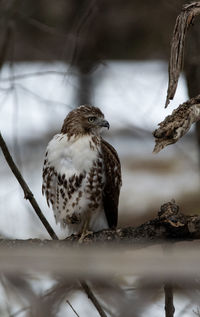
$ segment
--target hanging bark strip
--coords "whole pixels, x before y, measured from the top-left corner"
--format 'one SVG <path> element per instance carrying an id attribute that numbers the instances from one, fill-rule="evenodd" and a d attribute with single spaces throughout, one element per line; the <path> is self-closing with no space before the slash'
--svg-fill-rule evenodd
<path id="1" fill-rule="evenodd" d="M 178 81 L 183 64 L 184 60 L 184 53 L 186 33 L 190 26 L 194 21 L 195 17 L 200 14 L 200 2 L 192 2 L 194 3 L 184 5 L 181 12 L 177 17 L 172 37 L 171 48 L 169 66 L 169 78 L 167 96 L 165 106 L 165 109 L 174 97 L 177 87 Z"/>
<path id="2" fill-rule="evenodd" d="M 200 120 L 200 95 L 190 99 L 181 105 L 176 109 L 159 124 L 159 128 L 154 131 L 153 134 L 155 138 L 155 146 L 153 152 L 156 153 L 160 152 L 164 148 L 169 145 L 175 143 L 184 135 L 185 135 L 190 128 L 192 124 Z"/>

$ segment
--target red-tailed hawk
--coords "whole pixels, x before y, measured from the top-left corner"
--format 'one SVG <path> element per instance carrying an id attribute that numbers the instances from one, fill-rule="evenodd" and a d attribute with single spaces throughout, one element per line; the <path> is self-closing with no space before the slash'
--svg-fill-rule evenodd
<path id="1" fill-rule="evenodd" d="M 48 205 L 51 204 L 55 216 L 56 222 L 59 222 L 63 228 L 67 227 L 70 234 L 76 234 L 85 232 L 88 230 L 95 232 L 107 228 L 114 228 L 117 226 L 118 214 L 118 205 L 121 182 L 121 168 L 119 159 L 116 150 L 100 136 L 100 131 L 103 126 L 109 128 L 109 123 L 104 119 L 104 115 L 99 108 L 87 105 L 83 105 L 70 112 L 65 119 L 60 134 L 55 135 L 49 143 L 47 147 L 44 163 L 43 172 L 43 182 L 42 191 L 46 196 Z"/>

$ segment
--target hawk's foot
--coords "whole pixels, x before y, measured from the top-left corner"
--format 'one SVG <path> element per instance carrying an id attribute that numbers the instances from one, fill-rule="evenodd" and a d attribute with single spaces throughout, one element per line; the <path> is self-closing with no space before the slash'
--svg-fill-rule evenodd
<path id="1" fill-rule="evenodd" d="M 88 230 L 84 231 L 83 231 L 80 238 L 79 237 L 78 243 L 81 243 L 79 244 L 83 243 L 84 239 L 89 235 L 93 234 L 93 232 Z"/>

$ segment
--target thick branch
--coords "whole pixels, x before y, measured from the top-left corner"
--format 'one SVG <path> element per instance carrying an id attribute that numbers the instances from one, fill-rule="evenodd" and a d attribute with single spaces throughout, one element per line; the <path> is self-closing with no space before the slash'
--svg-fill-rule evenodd
<path id="1" fill-rule="evenodd" d="M 190 99 L 186 102 L 182 104 L 176 109 L 159 124 L 160 127 L 153 132 L 155 139 L 155 146 L 153 152 L 157 153 L 161 150 L 168 145 L 175 143 L 184 135 L 185 135 L 190 128 L 192 124 L 200 120 L 200 95 Z"/>
<path id="2" fill-rule="evenodd" d="M 187 216 L 181 213 L 178 207 L 173 200 L 172 202 L 164 203 L 161 207 L 157 217 L 135 228 L 134 227 L 120 228 L 116 230 L 105 230 L 88 235 L 83 241 L 83 243 L 88 244 L 98 242 L 105 243 L 112 242 L 134 244 L 137 246 L 141 243 L 147 244 L 166 241 L 179 241 L 187 239 L 200 239 L 200 216 Z M 77 242 L 80 237 L 73 235 L 64 240 L 67 242 Z"/>
<path id="3" fill-rule="evenodd" d="M 165 107 L 167 107 L 169 103 L 174 97 L 176 90 L 180 73 L 182 69 L 184 57 L 184 53 L 185 41 L 186 33 L 189 27 L 193 23 L 195 16 L 200 15 L 200 2 L 194 2 L 183 6 L 181 13 L 177 17 L 172 37 L 171 48 L 169 66 L 169 79 L 167 95 Z"/>
<path id="4" fill-rule="evenodd" d="M 114 229 L 107 229 L 91 234 L 84 238 L 83 245 L 90 245 L 99 244 L 108 245 L 112 242 L 118 246 L 122 244 L 131 245 L 131 248 L 136 247 L 136 248 L 153 244 L 157 244 L 169 242 L 175 242 L 196 239 L 200 239 L 200 215 L 195 215 L 189 216 L 182 214 L 177 205 L 172 201 L 162 205 L 157 216 L 153 219 L 148 221 L 137 227 L 130 227 Z M 80 236 L 76 235 L 72 235 L 69 237 L 60 241 L 52 241 L 46 240 L 40 241 L 40 246 L 58 247 L 75 246 L 83 247 L 79 243 Z M 12 240 L 4 240 L 0 240 L 0 247 L 4 246 L 7 247 L 12 247 Z M 14 240 L 13 244 L 15 247 L 19 244 L 21 246 L 27 246 L 27 241 L 19 240 Z M 38 239 L 30 239 L 29 242 L 30 247 L 38 246 Z"/>

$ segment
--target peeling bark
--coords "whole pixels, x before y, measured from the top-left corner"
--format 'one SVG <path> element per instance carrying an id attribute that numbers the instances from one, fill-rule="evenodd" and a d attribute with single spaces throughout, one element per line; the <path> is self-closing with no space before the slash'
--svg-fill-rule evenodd
<path id="1" fill-rule="evenodd" d="M 186 102 L 182 104 L 176 109 L 159 124 L 159 128 L 154 131 L 153 134 L 155 138 L 155 146 L 153 152 L 157 153 L 165 147 L 169 145 L 177 142 L 181 137 L 185 135 L 192 125 L 194 123 L 200 120 L 200 95 L 190 99 Z"/>
<path id="2" fill-rule="evenodd" d="M 196 16 L 200 14 L 200 2 L 195 2 L 184 5 L 181 12 L 178 16 L 175 24 L 172 38 L 171 47 L 169 66 L 169 79 L 167 95 L 165 106 L 165 109 L 169 103 L 174 97 L 177 87 L 178 81 L 183 64 L 184 58 L 185 39 L 187 31 L 193 23 Z"/>
<path id="3" fill-rule="evenodd" d="M 98 242 L 104 243 L 107 242 L 122 242 L 130 244 L 135 243 L 150 243 L 155 241 L 168 240 L 196 239 L 200 239 L 200 216 L 196 215 L 192 216 L 187 216 L 181 213 L 177 204 L 173 201 L 162 205 L 158 213 L 157 217 L 135 228 L 133 227 L 119 228 L 115 230 L 105 230 L 88 235 L 82 242 L 88 244 Z M 73 235 L 65 239 L 66 242 L 77 242 L 79 238 L 77 235 Z"/>

